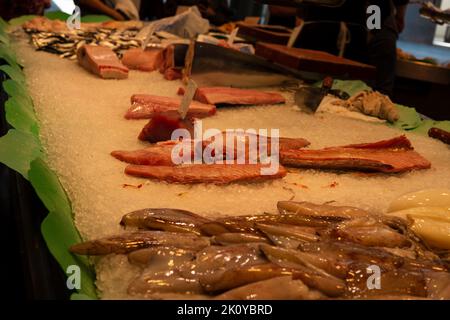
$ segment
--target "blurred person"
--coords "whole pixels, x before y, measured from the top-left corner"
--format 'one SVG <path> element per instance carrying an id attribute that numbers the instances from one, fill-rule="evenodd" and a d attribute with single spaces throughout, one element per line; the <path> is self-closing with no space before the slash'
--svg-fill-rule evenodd
<path id="1" fill-rule="evenodd" d="M 19 1 L 15 0 L 0 0 L 0 15 L 3 19 L 7 20 L 24 15 L 43 15 L 45 9 L 50 7 L 51 3 L 51 0 L 23 0 Z"/>
<path id="2" fill-rule="evenodd" d="M 102 14 L 107 15 L 114 19 L 119 21 L 130 20 L 139 20 L 139 13 L 140 1 L 132 0 L 77 0 L 76 3 L 80 8 L 83 15 L 88 14 Z"/>
<path id="3" fill-rule="evenodd" d="M 157 19 L 161 19 L 167 17 L 164 1 L 162 0 L 143 0 L 141 1 L 140 10 L 140 16 L 141 20 L 149 21 Z"/>
<path id="4" fill-rule="evenodd" d="M 346 58 L 376 66 L 376 77 L 371 85 L 377 90 L 390 96 L 393 92 L 397 54 L 396 49 L 396 42 L 399 34 L 405 27 L 405 16 L 408 0 L 346 0 L 342 6 L 335 8 L 330 8 L 313 5 L 302 4 L 297 12 L 298 18 L 303 20 L 305 24 L 295 44 L 296 47 L 324 51 L 337 55 L 342 54 Z M 381 30 L 367 30 L 367 22 L 368 17 L 366 11 L 368 5 L 377 5 L 380 9 Z M 345 22 L 347 30 L 342 37 L 342 26 L 341 22 Z"/>
<path id="5" fill-rule="evenodd" d="M 276 25 L 283 26 L 289 28 L 294 28 L 296 25 L 296 9 L 294 8 L 282 6 L 273 5 L 269 5 L 269 19 L 268 24 L 271 25 Z"/>
<path id="6" fill-rule="evenodd" d="M 396 44 L 399 35 L 403 30 L 405 26 L 405 16 L 407 7 L 409 0 L 371 0 L 371 3 L 379 6 L 381 10 L 381 29 L 377 30 L 370 30 L 368 42 L 369 63 L 377 67 L 376 78 L 373 85 L 376 90 L 388 95 L 392 95 L 394 89 L 395 73 L 397 57 L 397 49 Z"/>
<path id="7" fill-rule="evenodd" d="M 232 20 L 233 12 L 229 7 L 227 0 L 166 0 L 166 13 L 169 17 L 175 15 L 178 6 L 197 6 L 202 15 L 203 18 L 208 19 L 211 24 L 219 26 L 224 24 Z"/>
<path id="8" fill-rule="evenodd" d="M 347 58 L 362 62 L 368 62 L 367 45 L 366 11 L 367 3 L 363 0 L 346 0 L 340 7 L 332 7 L 320 6 L 316 4 L 300 4 L 297 13 L 298 18 L 305 23 L 300 33 L 294 46 L 307 49 L 318 50 L 327 52 L 337 55 L 342 55 Z"/>

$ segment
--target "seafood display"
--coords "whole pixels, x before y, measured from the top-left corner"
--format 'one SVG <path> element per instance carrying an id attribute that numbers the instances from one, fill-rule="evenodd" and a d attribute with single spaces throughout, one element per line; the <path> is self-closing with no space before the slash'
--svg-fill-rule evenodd
<path id="1" fill-rule="evenodd" d="M 267 155 L 272 155 L 271 139 L 266 137 L 266 142 L 265 146 L 259 144 L 261 139 L 256 135 L 234 135 L 231 149 L 227 148 L 227 134 L 223 132 L 220 136 L 220 145 L 218 150 L 215 146 L 217 136 L 201 141 L 192 140 L 188 141 L 166 141 L 158 143 L 141 150 L 129 151 L 114 151 L 110 154 L 119 160 L 132 164 L 125 169 L 125 174 L 175 183 L 214 183 L 219 184 L 246 181 L 261 182 L 262 175 L 256 173 L 262 167 L 253 164 L 247 165 L 222 164 L 224 159 L 236 162 L 242 150 L 246 164 L 251 160 L 257 162 L 261 160 L 251 149 L 250 139 L 254 139 L 254 145 L 258 150 L 266 148 Z M 419 169 L 427 169 L 431 166 L 430 162 L 414 151 L 410 142 L 404 135 L 392 139 L 369 143 L 327 148 L 320 150 L 302 149 L 310 143 L 304 139 L 280 138 L 278 152 L 280 165 L 289 167 L 302 167 L 307 168 L 370 171 L 386 173 L 399 173 Z M 191 165 L 184 165 L 173 160 L 173 155 L 188 163 L 195 163 L 195 153 L 203 155 L 206 150 L 211 152 L 211 163 L 206 163 L 202 157 L 201 164 Z M 145 140 L 149 137 L 156 139 L 155 135 L 160 137 L 161 133 L 157 126 L 148 126 L 152 131 L 143 131 L 140 135 L 140 140 Z M 266 178 L 283 178 L 286 174 L 286 170 L 281 166 L 279 172 Z M 222 173 L 214 172 L 221 169 Z M 148 135 L 154 130 L 155 134 Z M 222 153 L 217 155 L 217 150 Z"/>
<path id="2" fill-rule="evenodd" d="M 385 299 L 450 299 L 450 192 L 445 178 L 450 171 L 446 152 L 450 134 L 434 127 L 428 133 L 439 141 L 400 131 L 407 119 L 405 109 L 396 107 L 389 98 L 377 92 L 364 91 L 341 98 L 334 107 L 367 118 L 372 117 L 376 124 L 325 114 L 308 115 L 295 105 L 295 90 L 310 73 L 292 73 L 249 55 L 242 62 L 233 50 L 173 37 L 165 31 L 153 31 L 144 39 L 137 36 L 143 23 L 127 22 L 81 23 L 81 29 L 70 30 L 65 22 L 38 17 L 23 24 L 23 30 L 14 29 L 14 48 L 26 72 L 27 82 L 23 81 L 19 68 L 5 68 L 10 78 L 4 92 L 17 91 L 5 108 L 13 122 L 8 138 L 17 134 L 28 140 L 42 139 L 30 153 L 26 163 L 20 163 L 21 174 L 46 192 L 55 194 L 43 200 L 54 219 L 44 220 L 43 230 L 45 240 L 65 254 L 62 259 L 80 261 L 81 272 L 96 270 L 82 279 L 87 283 L 75 294 L 95 298 L 256 300 Z M 18 108 L 16 118 L 10 114 L 16 102 L 20 106 L 27 90 L 33 111 Z M 220 50 L 232 53 L 221 68 L 214 62 L 208 65 L 209 55 L 221 62 Z M 245 74 L 245 64 L 255 68 L 255 73 Z M 346 79 L 334 86 L 347 90 Z M 122 82 L 102 79 L 128 79 Z M 439 188 L 416 191 L 431 186 Z"/>
<path id="3" fill-rule="evenodd" d="M 265 92 L 257 90 L 244 89 L 227 87 L 201 87 L 203 88 L 198 88 L 195 94 L 194 99 L 200 102 L 208 104 L 222 104 L 241 105 L 276 104 L 285 103 L 285 98 L 277 92 Z M 182 86 L 178 91 L 178 95 L 184 95 L 185 90 Z"/>
<path id="4" fill-rule="evenodd" d="M 100 24 L 83 24 L 82 29 L 76 30 L 69 30 L 64 22 L 57 20 L 51 21 L 42 17 L 38 17 L 28 22 L 23 25 L 24 30 L 30 35 L 31 42 L 36 49 L 51 53 L 58 54 L 61 58 L 76 59 L 76 52 L 82 45 L 96 45 L 108 47 L 120 56 L 125 51 L 131 48 L 137 48 L 141 45 L 141 41 L 135 37 L 140 29 L 137 29 L 138 25 L 115 22 L 107 22 Z"/>
<path id="5" fill-rule="evenodd" d="M 129 151 L 118 150 L 111 153 L 111 155 L 119 160 L 132 164 L 143 165 L 157 165 L 172 166 L 176 165 L 172 160 L 172 153 L 174 149 L 180 142 L 174 141 L 165 141 L 153 144 L 141 150 Z M 223 152 L 224 158 L 229 154 L 234 158 L 238 153 L 238 141 L 244 146 L 248 153 L 250 141 L 251 138 L 255 139 L 255 146 L 259 147 L 259 143 L 260 139 L 267 141 L 268 154 L 270 154 L 271 146 L 271 137 L 262 137 L 258 135 L 251 135 L 247 134 L 238 136 L 239 135 L 234 135 L 234 148 L 231 150 L 227 150 L 225 146 L 227 140 L 226 133 L 222 133 L 223 136 L 222 141 L 224 145 Z M 300 138 L 290 138 L 280 137 L 278 142 L 280 151 L 299 149 L 308 146 L 309 142 L 307 140 Z M 184 142 L 185 143 L 191 143 L 190 154 L 190 159 L 194 162 L 194 152 L 196 147 L 203 152 L 209 145 L 215 141 L 214 137 L 211 138 L 195 143 L 194 141 Z M 181 151 L 178 155 L 182 157 L 183 155 Z M 162 135 L 161 130 L 157 134 Z M 248 159 L 248 154 L 246 154 L 246 159 Z"/>
<path id="6" fill-rule="evenodd" d="M 163 50 L 161 49 L 155 48 L 144 50 L 141 48 L 133 48 L 124 52 L 122 59 L 122 63 L 130 69 L 143 71 L 148 72 L 154 71 L 158 69 L 163 62 Z"/>
<path id="7" fill-rule="evenodd" d="M 86 45 L 82 45 L 77 51 L 78 63 L 82 66 L 87 70 L 105 79 L 123 79 L 128 78 L 128 68 L 123 65 L 112 50 L 106 47 L 98 46 Z"/>
<path id="8" fill-rule="evenodd" d="M 399 217 L 372 213 L 358 208 L 316 204 L 304 202 L 280 201 L 278 205 L 279 214 L 226 217 L 209 219 L 184 210 L 174 209 L 144 209 L 126 214 L 119 223 L 127 229 L 121 234 L 73 245 L 69 250 L 75 254 L 103 256 L 110 254 L 127 254 L 129 263 L 140 268 L 140 274 L 128 284 L 128 294 L 136 298 L 159 299 L 163 298 L 242 299 L 450 299 L 450 276 L 447 257 L 448 251 L 438 250 L 422 241 L 409 221 Z M 373 284 L 372 270 L 378 270 L 381 285 Z"/>
<path id="9" fill-rule="evenodd" d="M 38 16 L 26 22 L 22 26 L 26 32 L 62 32 L 69 31 L 69 29 L 64 21 L 58 20 L 51 20 L 46 17 Z M 84 31 L 94 31 L 99 29 L 118 30 L 138 30 L 143 27 L 143 23 L 139 21 L 111 21 L 113 20 L 99 23 L 80 23 L 80 29 Z"/>

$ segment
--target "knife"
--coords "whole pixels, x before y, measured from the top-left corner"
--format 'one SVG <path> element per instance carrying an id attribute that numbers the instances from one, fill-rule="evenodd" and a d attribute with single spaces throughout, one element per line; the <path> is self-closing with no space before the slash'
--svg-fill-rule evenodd
<path id="1" fill-rule="evenodd" d="M 180 106 L 178 110 L 182 119 L 185 119 L 190 105 L 198 88 L 196 83 L 191 79 L 189 79 L 185 94 L 184 95 L 181 102 Z"/>
<path id="2" fill-rule="evenodd" d="M 332 87 L 333 83 L 333 78 L 329 77 L 325 77 L 320 88 L 311 86 L 303 86 L 298 89 L 295 94 L 295 103 L 305 112 L 311 114 L 315 113 L 323 99 L 330 91 Z"/>

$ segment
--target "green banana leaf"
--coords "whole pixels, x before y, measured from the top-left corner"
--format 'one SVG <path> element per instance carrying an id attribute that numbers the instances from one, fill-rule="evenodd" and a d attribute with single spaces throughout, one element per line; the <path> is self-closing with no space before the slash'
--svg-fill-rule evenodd
<path id="1" fill-rule="evenodd" d="M 25 78 L 22 73 L 21 68 L 16 65 L 6 65 L 6 64 L 0 66 L 0 70 L 7 74 L 9 77 L 9 78 L 22 84 L 25 84 Z"/>
<path id="2" fill-rule="evenodd" d="M 0 29 L 0 44 L 1 42 L 4 46 L 5 45 L 9 46 L 10 45 L 10 41 L 9 38 L 4 30 L 5 29 Z"/>
<path id="3" fill-rule="evenodd" d="M 428 132 L 430 128 L 435 127 L 450 132 L 450 121 L 438 121 L 428 120 L 424 120 L 421 125 L 413 130 L 412 131 L 416 133 L 424 135 L 428 135 Z"/>
<path id="4" fill-rule="evenodd" d="M 41 146 L 38 139 L 32 134 L 13 129 L 10 129 L 6 135 L 0 138 L 0 162 L 6 165 L 12 169 L 18 172 L 26 179 L 28 179 L 28 172 L 30 168 L 30 164 L 36 157 L 43 157 Z"/>
<path id="5" fill-rule="evenodd" d="M 15 26 L 19 26 L 28 21 L 34 19 L 32 18 L 38 17 L 35 15 L 25 15 L 9 20 L 9 25 L 13 27 Z"/>
<path id="6" fill-rule="evenodd" d="M 6 44 L 0 44 L 0 59 L 4 59 L 9 65 L 19 65 L 17 62 L 17 60 L 15 54 L 11 51 L 10 47 L 5 45 Z"/>
<path id="7" fill-rule="evenodd" d="M 106 15 L 87 15 L 81 17 L 81 22 L 86 23 L 99 23 L 113 20 L 112 18 Z"/>
<path id="8" fill-rule="evenodd" d="M 50 251 L 65 272 L 68 266 L 76 265 L 80 268 L 81 278 L 81 288 L 71 295 L 71 299 L 78 300 L 97 299 L 95 284 L 95 273 L 86 257 L 80 257 L 72 254 L 67 250 L 72 244 L 80 242 L 81 238 L 74 224 L 70 202 L 56 176 L 46 164 L 38 134 L 38 122 L 35 115 L 32 100 L 28 94 L 23 73 L 16 61 L 15 55 L 5 43 L 0 43 L 0 55 L 8 64 L 0 66 L 0 70 L 6 73 L 11 79 L 3 82 L 3 88 L 10 97 L 5 104 L 6 118 L 9 124 L 16 127 L 0 138 L 0 161 L 21 174 L 24 178 L 29 180 L 39 196 L 50 212 L 41 225 L 41 232 Z M 14 23 L 19 24 L 32 18 L 31 16 L 15 19 Z M 0 29 L 3 30 L 8 26 L 0 19 Z"/>
<path id="9" fill-rule="evenodd" d="M 419 114 L 415 109 L 415 108 L 408 107 L 397 104 L 396 106 L 398 110 L 400 116 L 399 120 L 394 123 L 395 124 L 390 124 L 391 126 L 404 130 L 410 130 L 414 129 L 418 127 L 422 124 L 422 120 Z"/>
<path id="10" fill-rule="evenodd" d="M 28 173 L 29 180 L 46 207 L 50 212 L 41 225 L 41 231 L 50 251 L 64 270 L 73 265 L 77 266 L 82 270 L 81 275 L 81 286 L 79 292 L 92 298 L 96 298 L 96 292 L 94 282 L 95 277 L 89 266 L 89 261 L 84 257 L 79 257 L 69 253 L 68 248 L 73 244 L 81 242 L 81 238 L 74 226 L 72 212 L 69 201 L 57 177 L 42 159 L 38 158 L 31 162 L 30 169 Z"/>
<path id="11" fill-rule="evenodd" d="M 4 30 L 8 27 L 8 23 L 2 18 L 0 16 L 0 30 Z"/>

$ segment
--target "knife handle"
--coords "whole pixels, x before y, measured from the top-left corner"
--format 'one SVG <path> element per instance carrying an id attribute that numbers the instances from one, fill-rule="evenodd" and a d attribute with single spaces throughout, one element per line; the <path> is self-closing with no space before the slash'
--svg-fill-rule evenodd
<path id="1" fill-rule="evenodd" d="M 332 77 L 328 76 L 324 78 L 322 85 L 322 89 L 330 90 L 332 88 L 334 80 Z"/>

